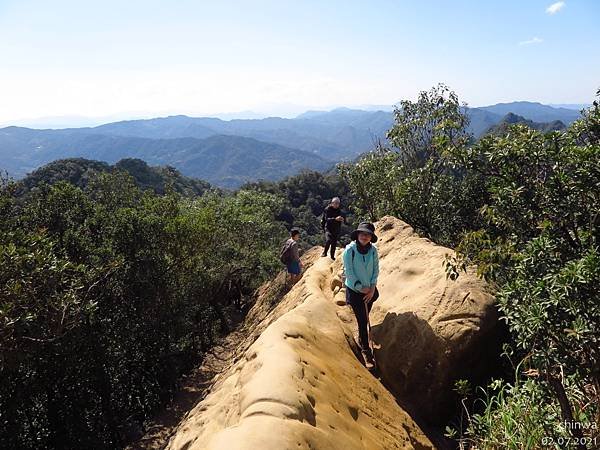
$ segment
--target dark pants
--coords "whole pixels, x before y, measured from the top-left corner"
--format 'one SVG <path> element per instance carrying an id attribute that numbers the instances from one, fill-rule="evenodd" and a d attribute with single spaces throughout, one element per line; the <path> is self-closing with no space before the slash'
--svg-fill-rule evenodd
<path id="1" fill-rule="evenodd" d="M 330 249 L 331 257 L 332 258 L 334 258 L 337 245 L 337 240 L 338 242 L 339 235 L 326 230 L 325 233 L 325 238 L 326 238 L 324 251 L 323 254 L 326 255 Z"/>
<path id="2" fill-rule="evenodd" d="M 357 321 L 359 333 L 359 343 L 362 351 L 372 354 L 369 345 L 367 322 L 367 308 L 369 313 L 373 304 L 379 297 L 379 293 L 377 287 L 371 301 L 367 304 L 365 309 L 364 293 L 354 291 L 346 286 L 346 302 L 352 307 Z"/>

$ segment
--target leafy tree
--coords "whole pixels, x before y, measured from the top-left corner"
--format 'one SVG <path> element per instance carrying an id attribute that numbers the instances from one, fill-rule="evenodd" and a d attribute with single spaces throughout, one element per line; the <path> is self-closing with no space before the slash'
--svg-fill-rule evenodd
<path id="1" fill-rule="evenodd" d="M 355 163 L 340 164 L 338 168 L 340 175 L 346 182 L 352 191 L 355 199 L 353 207 L 359 217 L 373 222 L 383 215 L 388 214 L 399 215 L 400 211 L 396 207 L 397 187 L 406 171 L 402 164 L 398 153 L 380 147 L 374 151 L 366 154 Z"/>
<path id="2" fill-rule="evenodd" d="M 340 174 L 350 187 L 355 198 L 354 205 L 357 214 L 374 221 L 386 214 L 392 214 L 404 220 L 429 237 L 445 245 L 454 245 L 459 241 L 462 233 L 472 229 L 479 221 L 477 210 L 485 201 L 486 195 L 481 176 L 476 173 L 471 174 L 456 165 L 449 157 L 452 149 L 464 147 L 469 140 L 466 130 L 468 119 L 463 110 L 456 95 L 444 85 L 439 85 L 429 91 L 421 92 L 416 102 L 403 101 L 395 113 L 395 122 L 387 137 L 393 147 L 388 149 L 382 145 L 353 164 L 344 164 L 339 167 Z"/>
<path id="3" fill-rule="evenodd" d="M 303 231 L 303 238 L 300 244 L 306 248 L 316 245 L 322 245 L 323 239 L 320 223 L 321 214 L 331 199 L 336 196 L 342 198 L 342 208 L 347 211 L 354 199 L 345 180 L 335 174 L 323 174 L 318 172 L 304 171 L 297 175 L 277 182 L 269 182 L 263 181 L 244 185 L 240 190 L 251 190 L 273 194 L 282 198 L 283 204 L 277 215 L 277 219 L 284 223 L 287 228 L 297 227 Z M 342 226 L 342 243 L 347 239 L 346 235 L 350 232 L 352 217 L 350 216 L 347 224 Z"/>
<path id="4" fill-rule="evenodd" d="M 471 138 L 466 131 L 469 121 L 459 101 L 458 96 L 445 85 L 440 84 L 427 91 L 421 91 L 416 102 L 406 100 L 400 101 L 400 108 L 395 109 L 395 121 L 393 127 L 387 132 L 387 138 L 400 154 L 404 165 L 409 169 L 420 167 L 426 162 L 432 160 L 436 163 L 448 148 L 461 147 Z"/>
<path id="5" fill-rule="evenodd" d="M 172 192 L 162 196 L 137 187 L 132 177 L 123 172 L 94 174 L 83 190 L 66 182 L 36 186 L 26 197 L 18 197 L 15 184 L 5 183 L 0 188 L 0 326 L 0 440 L 3 448 L 118 448 L 129 440 L 132 430 L 143 428 L 144 420 L 176 390 L 178 378 L 200 360 L 221 333 L 228 331 L 240 316 L 248 294 L 279 268 L 276 253 L 286 231 L 274 218 L 283 203 L 273 195 L 255 192 L 220 195 L 214 191 L 196 199 L 185 199 Z"/>
<path id="6" fill-rule="evenodd" d="M 596 398 L 600 390 L 600 344 L 600 301 L 597 290 L 600 280 L 600 260 L 597 253 L 600 240 L 600 185 L 597 180 L 600 173 L 600 145 L 577 145 L 574 133 L 545 135 L 522 127 L 515 127 L 507 138 L 487 138 L 460 153 L 469 168 L 485 175 L 491 201 L 483 210 L 487 227 L 475 235 L 467 236 L 459 248 L 468 258 L 477 263 L 482 274 L 500 283 L 501 288 L 498 294 L 499 306 L 508 324 L 517 347 L 530 354 L 529 363 L 560 402 L 564 421 L 573 421 L 573 408 L 565 393 L 563 377 L 574 375 L 581 384 L 581 389 Z M 581 122 L 573 130 L 579 135 L 583 131 Z"/>
<path id="7" fill-rule="evenodd" d="M 358 213 L 375 220 L 385 214 L 397 215 L 437 242 L 447 245 L 458 245 L 459 264 L 447 273 L 457 275 L 461 263 L 476 263 L 479 273 L 497 288 L 498 306 L 509 329 L 514 357 L 524 360 L 519 366 L 532 378 L 526 383 L 504 386 L 500 397 L 487 397 L 486 406 L 495 398 L 488 417 L 498 417 L 496 407 L 516 411 L 519 403 L 546 401 L 552 410 L 561 412 L 541 425 L 552 423 L 556 430 L 546 430 L 548 436 L 571 435 L 581 441 L 583 431 L 577 427 L 567 430 L 557 422 L 583 424 L 590 437 L 594 434 L 589 424 L 600 423 L 600 344 L 600 301 L 597 290 L 600 280 L 599 248 L 600 230 L 600 109 L 598 100 L 565 132 L 544 133 L 519 124 L 508 127 L 503 135 L 489 135 L 474 144 L 464 132 L 466 123 L 456 96 L 441 85 L 419 96 L 417 103 L 405 102 L 396 113 L 396 121 L 388 136 L 395 148 L 373 152 L 354 165 L 342 165 L 340 173 L 352 189 Z M 484 417 L 476 414 L 471 431 L 485 433 L 474 440 L 485 445 L 485 435 L 494 436 L 510 431 L 502 421 L 486 421 L 486 428 L 476 428 Z M 542 445 L 539 440 L 532 443 L 531 448 Z M 520 420 L 515 414 L 510 420 Z"/>

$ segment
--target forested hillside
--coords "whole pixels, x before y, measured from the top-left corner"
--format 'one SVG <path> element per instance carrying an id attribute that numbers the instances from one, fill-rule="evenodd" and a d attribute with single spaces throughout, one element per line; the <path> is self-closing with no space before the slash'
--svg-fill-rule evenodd
<path id="1" fill-rule="evenodd" d="M 567 127 L 562 121 L 558 120 L 550 122 L 536 122 L 526 119 L 523 117 L 509 112 L 500 122 L 489 129 L 487 133 L 497 134 L 500 135 L 505 134 L 510 131 L 511 127 L 516 124 L 522 124 L 532 129 L 544 132 L 557 131 L 565 130 Z"/>
<path id="2" fill-rule="evenodd" d="M 58 160 L 39 168 L 17 183 L 16 188 L 17 195 L 22 195 L 43 184 L 53 185 L 61 181 L 65 181 L 80 188 L 84 188 L 100 174 L 121 171 L 128 173 L 139 188 L 143 190 L 149 189 L 158 194 L 165 194 L 169 189 L 179 194 L 189 197 L 203 194 L 211 188 L 210 184 L 204 181 L 183 176 L 175 169 L 171 167 L 151 167 L 145 161 L 138 159 L 124 159 L 111 166 L 105 162 L 76 158 L 71 159 Z"/>
<path id="3" fill-rule="evenodd" d="M 277 144 L 261 142 L 251 138 L 236 136 L 215 135 L 204 139 L 186 137 L 167 139 L 155 139 L 104 134 L 90 134 L 77 130 L 34 130 L 12 127 L 0 131 L 0 155 L 3 159 L 3 169 L 12 174 L 23 175 L 23 171 L 28 171 L 54 160 L 79 157 L 107 162 L 113 164 L 122 159 L 138 158 L 154 165 L 168 165 L 174 167 L 186 176 L 203 179 L 221 187 L 235 188 L 248 181 L 263 179 L 279 179 L 295 174 L 304 169 L 327 170 L 335 164 L 315 154 L 284 147 Z"/>

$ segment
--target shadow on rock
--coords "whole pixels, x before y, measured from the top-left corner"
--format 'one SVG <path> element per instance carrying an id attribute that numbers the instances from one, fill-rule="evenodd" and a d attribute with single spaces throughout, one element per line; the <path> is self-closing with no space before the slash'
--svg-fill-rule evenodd
<path id="1" fill-rule="evenodd" d="M 410 411 L 412 415 L 433 425 L 444 424 L 456 412 L 456 397 L 453 391 L 454 381 L 461 378 L 473 380 L 485 373 L 490 359 L 490 350 L 495 348 L 496 337 L 493 333 L 485 338 L 478 336 L 478 344 L 469 343 L 471 352 L 456 351 L 456 344 L 441 337 L 433 330 L 429 322 L 410 312 L 399 313 L 389 312 L 381 323 L 372 327 L 372 337 L 376 344 L 375 355 L 383 382 L 397 399 L 401 406 Z M 469 339 L 466 335 L 461 339 Z"/>
<path id="2" fill-rule="evenodd" d="M 413 413 L 431 422 L 435 422 L 433 418 L 439 415 L 442 406 L 439 394 L 446 386 L 446 374 L 440 372 L 448 370 L 439 356 L 444 352 L 444 340 L 437 336 L 427 321 L 420 318 L 412 312 L 404 313 L 388 313 L 380 324 L 373 325 L 371 332 L 373 340 L 376 344 L 375 355 L 382 380 L 403 406 L 409 409 Z M 444 409 L 451 405 L 443 405 Z"/>

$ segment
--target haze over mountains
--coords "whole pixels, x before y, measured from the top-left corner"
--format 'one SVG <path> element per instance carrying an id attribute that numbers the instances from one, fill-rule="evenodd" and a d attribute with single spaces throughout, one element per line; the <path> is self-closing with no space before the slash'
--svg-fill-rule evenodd
<path id="1" fill-rule="evenodd" d="M 0 168 L 18 179 L 41 166 L 57 159 L 80 157 L 114 163 L 124 158 L 139 158 L 153 165 L 167 165 L 175 167 L 187 176 L 204 179 L 220 187 L 235 188 L 246 182 L 259 179 L 276 180 L 297 173 L 302 169 L 327 170 L 338 162 L 351 159 L 373 148 L 377 140 L 385 140 L 386 131 L 393 125 L 394 113 L 389 111 L 340 108 L 330 111 L 308 111 L 293 119 L 277 118 L 224 120 L 204 117 L 195 118 L 182 115 L 140 120 L 119 121 L 94 127 L 42 130 L 11 126 L 0 129 Z M 509 113 L 517 115 L 543 129 L 561 129 L 556 123 L 546 128 L 544 124 L 559 121 L 566 126 L 579 117 L 579 111 L 569 108 L 555 107 L 529 102 L 515 102 L 465 109 L 471 120 L 469 131 L 477 138 L 497 125 L 515 120 Z"/>

